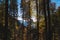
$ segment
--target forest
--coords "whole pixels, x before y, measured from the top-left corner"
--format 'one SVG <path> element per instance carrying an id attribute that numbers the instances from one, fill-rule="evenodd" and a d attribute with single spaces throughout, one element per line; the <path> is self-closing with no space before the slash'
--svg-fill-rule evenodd
<path id="1" fill-rule="evenodd" d="M 53 0 L 0 0 L 0 40 L 59 40 L 60 38 L 60 6 L 59 4 L 57 8 L 57 4 L 55 3 L 58 2 L 59 1 L 54 0 L 56 2 L 53 2 L 51 1 Z"/>

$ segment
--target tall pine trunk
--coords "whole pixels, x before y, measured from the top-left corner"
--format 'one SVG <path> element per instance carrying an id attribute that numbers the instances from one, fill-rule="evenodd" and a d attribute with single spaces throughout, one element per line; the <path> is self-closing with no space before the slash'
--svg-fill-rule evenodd
<path id="1" fill-rule="evenodd" d="M 50 0 L 47 0 L 47 8 L 48 18 L 48 22 L 47 33 L 47 40 L 52 40 L 52 32 L 51 21 L 50 13 L 50 9 L 48 8 L 50 8 L 49 3 L 50 5 Z"/>
<path id="2" fill-rule="evenodd" d="M 38 4 L 38 0 L 36 0 L 36 7 L 37 19 L 37 31 L 38 29 L 37 39 L 39 40 L 39 13 Z"/>
<path id="3" fill-rule="evenodd" d="M 4 36 L 4 40 L 8 40 L 8 0 L 5 0 L 5 27 L 4 32 L 5 30 Z"/>
<path id="4" fill-rule="evenodd" d="M 47 19 L 46 8 L 45 0 L 43 0 L 43 11 L 45 19 L 45 28 L 46 26 L 45 31 L 45 37 L 46 35 L 45 40 L 47 40 L 47 26 L 48 28 L 47 24 L 48 26 Z"/>

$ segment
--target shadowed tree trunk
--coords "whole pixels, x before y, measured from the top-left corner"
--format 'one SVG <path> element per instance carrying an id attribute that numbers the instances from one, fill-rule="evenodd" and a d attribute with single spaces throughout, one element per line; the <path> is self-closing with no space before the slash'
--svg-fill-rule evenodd
<path id="1" fill-rule="evenodd" d="M 37 31 L 38 29 L 37 33 L 38 32 L 37 36 L 38 40 L 39 40 L 39 11 L 38 4 L 38 0 L 36 0 L 36 7 L 37 19 Z"/>
<path id="2" fill-rule="evenodd" d="M 52 40 L 51 37 L 52 39 L 52 35 L 51 26 L 51 22 L 50 13 L 49 6 L 50 0 L 43 0 L 44 8 L 43 7 L 44 10 L 45 20 L 46 32 L 46 40 Z M 47 9 L 46 10 L 46 8 L 47 8 Z M 46 11 L 47 11 L 47 12 L 46 13 Z"/>
<path id="3" fill-rule="evenodd" d="M 45 37 L 46 35 L 45 40 L 46 40 L 47 36 L 47 24 L 48 26 L 47 22 L 47 18 L 46 11 L 46 7 L 45 0 L 43 0 L 43 11 L 45 19 L 45 28 L 46 26 L 45 31 Z"/>
<path id="4" fill-rule="evenodd" d="M 8 30 L 9 32 L 8 27 L 8 0 L 5 0 L 5 27 L 4 32 L 5 30 L 4 36 L 4 40 L 9 40 L 8 37 Z"/>
<path id="5" fill-rule="evenodd" d="M 50 9 L 48 8 L 50 8 L 49 3 L 50 5 L 50 0 L 47 0 L 47 8 L 48 18 L 48 22 L 47 33 L 47 40 L 52 40 L 52 32 L 51 21 L 50 13 Z"/>

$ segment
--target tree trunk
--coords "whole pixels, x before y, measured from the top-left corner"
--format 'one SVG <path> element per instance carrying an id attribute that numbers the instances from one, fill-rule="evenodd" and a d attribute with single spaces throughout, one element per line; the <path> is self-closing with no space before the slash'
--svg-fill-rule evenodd
<path id="1" fill-rule="evenodd" d="M 8 40 L 8 30 L 9 32 L 8 27 L 8 0 L 5 0 L 5 27 L 4 32 L 5 30 L 4 36 L 4 40 Z"/>

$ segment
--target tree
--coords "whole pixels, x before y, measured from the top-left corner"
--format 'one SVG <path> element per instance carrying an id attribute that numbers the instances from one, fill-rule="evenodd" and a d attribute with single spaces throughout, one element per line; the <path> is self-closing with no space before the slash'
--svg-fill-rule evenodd
<path id="1" fill-rule="evenodd" d="M 9 18 L 10 22 L 9 22 L 11 26 L 10 28 L 9 26 L 11 33 L 11 38 L 15 40 L 19 38 L 16 38 L 16 31 L 17 33 L 16 27 L 17 21 L 16 20 L 18 16 L 18 4 L 17 0 L 9 0 L 9 2 L 10 2 L 8 6 L 10 7 L 8 7 L 9 11 L 8 10 L 10 16 L 11 15 L 12 16 L 11 21 Z M 13 19 L 12 20 L 12 18 L 13 18 Z M 14 20 L 14 18 L 15 18 L 15 19 Z"/>
<path id="2" fill-rule="evenodd" d="M 59 33 L 60 27 L 60 8 L 58 8 L 56 12 L 54 12 L 56 13 L 52 15 L 52 22 L 53 26 L 52 24 L 53 30 L 54 36 L 53 34 L 54 38 L 52 39 L 56 40 L 59 40 L 59 37 L 60 33 L 59 35 L 60 31 Z"/>
<path id="3" fill-rule="evenodd" d="M 18 7 L 16 6 L 17 5 L 17 0 L 14 0 L 13 2 L 11 2 L 11 0 L 1 0 L 1 3 L 0 3 L 0 14 L 2 15 L 0 16 L 1 18 L 0 18 L 1 20 L 0 20 L 0 23 L 2 24 L 0 25 L 2 27 L 3 34 L 2 35 L 3 35 L 3 38 L 4 40 L 10 40 L 10 37 L 12 32 L 11 30 L 12 30 L 11 26 L 9 24 L 12 23 L 12 25 L 15 25 L 15 23 L 12 23 L 14 21 L 14 19 L 12 19 L 14 17 L 16 18 L 17 17 L 17 9 Z M 9 19 L 11 15 L 12 16 L 13 15 L 13 17 L 11 19 Z M 12 13 L 11 8 L 13 10 L 13 13 Z M 15 3 L 13 4 L 13 2 Z M 11 5 L 13 6 L 11 7 Z M 9 3 L 12 3 L 12 4 Z M 12 8 L 13 7 L 13 8 Z M 12 21 L 11 21 L 12 20 Z M 2 26 L 1 25 L 2 25 Z M 13 26 L 12 26 L 13 27 Z M 10 31 L 11 31 L 11 32 Z M 1 40 L 2 40 L 2 39 Z"/>

